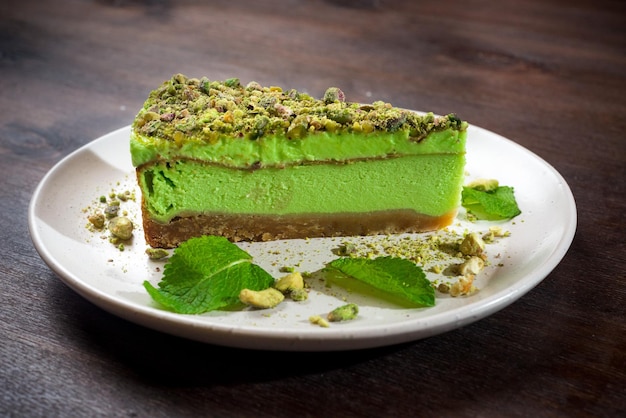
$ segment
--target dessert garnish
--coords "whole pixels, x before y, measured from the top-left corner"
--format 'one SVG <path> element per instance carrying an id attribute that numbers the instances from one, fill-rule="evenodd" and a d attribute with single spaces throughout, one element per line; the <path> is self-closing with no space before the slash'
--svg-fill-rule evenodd
<path id="1" fill-rule="evenodd" d="M 481 220 L 500 220 L 511 219 L 522 213 L 519 208 L 514 195 L 514 188 L 510 186 L 500 186 L 498 181 L 494 179 L 488 180 L 477 180 L 463 187 L 462 194 L 462 204 L 467 210 L 469 215 Z"/>
<path id="2" fill-rule="evenodd" d="M 333 261 L 326 266 L 325 271 L 332 275 L 339 274 L 358 280 L 371 286 L 379 292 L 387 293 L 392 296 L 409 302 L 417 307 L 430 307 L 435 305 L 435 292 L 421 268 L 414 263 L 402 258 L 388 257 L 380 257 L 372 259 L 344 257 Z"/>
<path id="3" fill-rule="evenodd" d="M 292 272 L 276 281 L 271 275 L 253 262 L 249 254 L 223 237 L 213 236 L 203 236 L 188 240 L 175 249 L 164 270 L 164 276 L 156 288 L 146 280 L 143 285 L 154 300 L 168 309 L 178 313 L 195 314 L 234 307 L 240 302 L 255 308 L 266 309 L 275 307 L 284 300 L 285 295 L 290 295 L 296 301 L 307 299 L 302 276 L 299 272 Z M 330 281 L 335 281 L 340 276 L 352 278 L 372 287 L 376 292 L 383 292 L 418 307 L 427 307 L 435 305 L 435 291 L 419 266 L 405 259 L 390 257 L 380 257 L 375 259 L 343 257 L 328 263 L 324 270 Z M 342 311 L 335 312 L 329 320 L 334 321 L 355 317 L 359 310 L 350 305 L 343 310 L 354 311 L 349 315 Z"/>
<path id="4" fill-rule="evenodd" d="M 157 289 L 145 280 L 144 286 L 153 299 L 165 307 L 177 313 L 197 314 L 219 309 L 223 309 L 236 305 L 240 302 L 239 297 L 242 289 L 257 291 L 269 288 L 274 282 L 273 277 L 259 266 L 252 263 L 252 257 L 246 252 L 222 237 L 214 236 L 204 236 L 186 241 L 177 248 L 165 266 L 163 277 Z"/>

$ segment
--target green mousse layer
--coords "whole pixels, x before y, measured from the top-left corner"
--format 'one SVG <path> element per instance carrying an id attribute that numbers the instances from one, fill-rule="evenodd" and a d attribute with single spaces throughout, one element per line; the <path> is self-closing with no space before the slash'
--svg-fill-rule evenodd
<path id="1" fill-rule="evenodd" d="M 440 216 L 455 210 L 458 206 L 464 172 L 464 155 L 460 154 L 410 156 L 376 160 L 362 160 L 344 164 L 324 164 L 296 165 L 283 168 L 268 168 L 261 170 L 243 170 L 191 161 L 155 164 L 142 171 L 139 178 L 147 209 L 155 221 L 166 223 L 174 217 L 204 213 L 250 214 L 267 214 L 271 215 L 321 213 L 358 213 L 402 209 L 408 209 L 425 215 Z"/>
<path id="2" fill-rule="evenodd" d="M 465 132 L 451 129 L 440 131 L 434 131 L 419 142 L 411 141 L 404 131 L 391 133 L 382 132 L 364 137 L 363 134 L 351 132 L 337 133 L 319 132 L 305 139 L 288 140 L 278 135 L 271 135 L 255 140 L 232 140 L 227 137 L 222 137 L 212 144 L 190 140 L 179 146 L 170 141 L 157 138 L 151 138 L 135 133 L 131 137 L 131 152 L 135 166 L 156 161 L 170 161 L 178 159 L 191 159 L 236 168 L 281 167 L 308 162 L 323 162 L 327 161 L 342 162 L 360 159 L 387 158 L 402 155 L 448 154 L 463 154 L 465 147 Z"/>

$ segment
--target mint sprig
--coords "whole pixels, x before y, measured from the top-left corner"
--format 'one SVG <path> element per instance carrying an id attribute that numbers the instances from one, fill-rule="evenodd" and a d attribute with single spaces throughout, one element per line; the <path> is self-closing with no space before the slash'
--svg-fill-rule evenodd
<path id="1" fill-rule="evenodd" d="M 515 198 L 514 192 L 514 188 L 509 186 L 498 186 L 496 181 L 495 186 L 490 188 L 465 186 L 462 191 L 462 206 L 472 215 L 481 220 L 503 220 L 513 218 L 521 213 Z"/>
<path id="2" fill-rule="evenodd" d="M 412 262 L 405 259 L 394 257 L 381 257 L 373 259 L 344 257 L 328 263 L 325 269 L 328 273 L 342 274 L 365 283 L 379 291 L 384 292 L 392 296 L 411 303 L 420 307 L 430 307 L 435 305 L 435 291 L 421 268 Z"/>
<path id="3" fill-rule="evenodd" d="M 271 286 L 274 281 L 273 277 L 260 267 L 252 263 L 252 256 L 225 238 L 216 236 L 204 236 L 197 238 L 193 238 L 181 244 L 174 252 L 165 268 L 163 277 L 157 289 L 146 280 L 143 285 L 153 299 L 165 307 L 177 313 L 196 314 L 229 307 L 237 304 L 240 291 L 245 288 L 253 290 L 262 290 Z"/>

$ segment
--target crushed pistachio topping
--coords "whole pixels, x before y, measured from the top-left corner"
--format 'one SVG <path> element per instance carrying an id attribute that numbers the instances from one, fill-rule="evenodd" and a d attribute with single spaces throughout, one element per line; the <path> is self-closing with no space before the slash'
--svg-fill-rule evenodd
<path id="1" fill-rule="evenodd" d="M 102 195 L 95 199 L 93 203 L 87 208 L 82 210 L 88 213 L 87 218 L 87 229 L 93 232 L 99 233 L 121 251 L 125 251 L 125 244 L 128 244 L 133 237 L 134 225 L 128 216 L 128 212 L 121 206 L 129 201 L 135 202 L 135 193 L 127 190 L 122 192 L 111 191 L 108 196 Z"/>
<path id="2" fill-rule="evenodd" d="M 359 240 L 354 241 L 348 240 L 342 242 L 333 252 L 338 255 L 358 258 L 362 257 L 372 259 L 384 256 L 389 256 L 403 258 L 413 262 L 422 267 L 426 271 L 437 275 L 437 279 L 432 281 L 434 289 L 454 297 L 472 294 L 478 290 L 474 284 L 474 279 L 489 263 L 486 244 L 491 244 L 496 242 L 498 238 L 507 237 L 511 234 L 500 227 L 490 227 L 488 231 L 483 233 L 473 232 L 459 233 L 447 228 L 432 234 L 427 234 L 415 236 L 407 235 L 401 236 L 395 235 L 385 236 L 363 242 Z"/>
<path id="3" fill-rule="evenodd" d="M 416 141 L 423 139 L 430 132 L 452 128 L 464 130 L 468 125 L 453 114 L 437 118 L 431 113 L 422 115 L 403 109 L 393 107 L 388 103 L 377 101 L 365 105 L 346 101 L 344 93 L 338 87 L 330 87 L 321 99 L 316 99 L 305 93 L 292 89 L 286 91 L 279 87 L 264 87 L 253 81 L 244 86 L 236 77 L 223 81 L 212 81 L 205 77 L 199 79 L 177 74 L 152 91 L 134 121 L 133 128 L 142 134 L 156 136 L 181 146 L 192 137 L 210 144 L 216 142 L 219 137 L 230 137 L 234 140 L 240 139 L 255 140 L 265 135 L 280 135 L 293 140 L 315 132 L 358 132 L 369 133 L 377 131 L 393 132 L 401 130 L 408 132 L 410 138 Z"/>

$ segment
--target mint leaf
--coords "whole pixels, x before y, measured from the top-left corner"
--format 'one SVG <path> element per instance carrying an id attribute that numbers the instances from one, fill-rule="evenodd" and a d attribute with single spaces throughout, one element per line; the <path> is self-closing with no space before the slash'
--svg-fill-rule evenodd
<path id="1" fill-rule="evenodd" d="M 435 305 L 435 292 L 421 268 L 412 262 L 405 259 L 393 257 L 381 257 L 374 259 L 345 257 L 334 260 L 327 265 L 325 271 L 333 273 L 340 273 L 368 284 L 376 289 L 421 307 L 430 307 Z"/>
<path id="2" fill-rule="evenodd" d="M 513 218 L 521 213 L 516 201 L 513 187 L 507 186 L 499 186 L 489 190 L 483 190 L 479 188 L 467 187 L 463 187 L 462 194 L 462 204 L 470 214 L 474 215 L 476 218 L 484 220 L 500 220 Z"/>
<path id="3" fill-rule="evenodd" d="M 174 252 L 165 268 L 163 277 L 157 289 L 146 280 L 143 285 L 153 299 L 165 307 L 177 313 L 197 314 L 228 307 L 239 302 L 238 296 L 242 289 L 260 290 L 270 287 L 274 281 L 273 277 L 263 269 L 253 263 L 250 255 L 225 238 L 216 236 L 205 236 L 197 238 L 193 238 L 181 244 Z"/>

